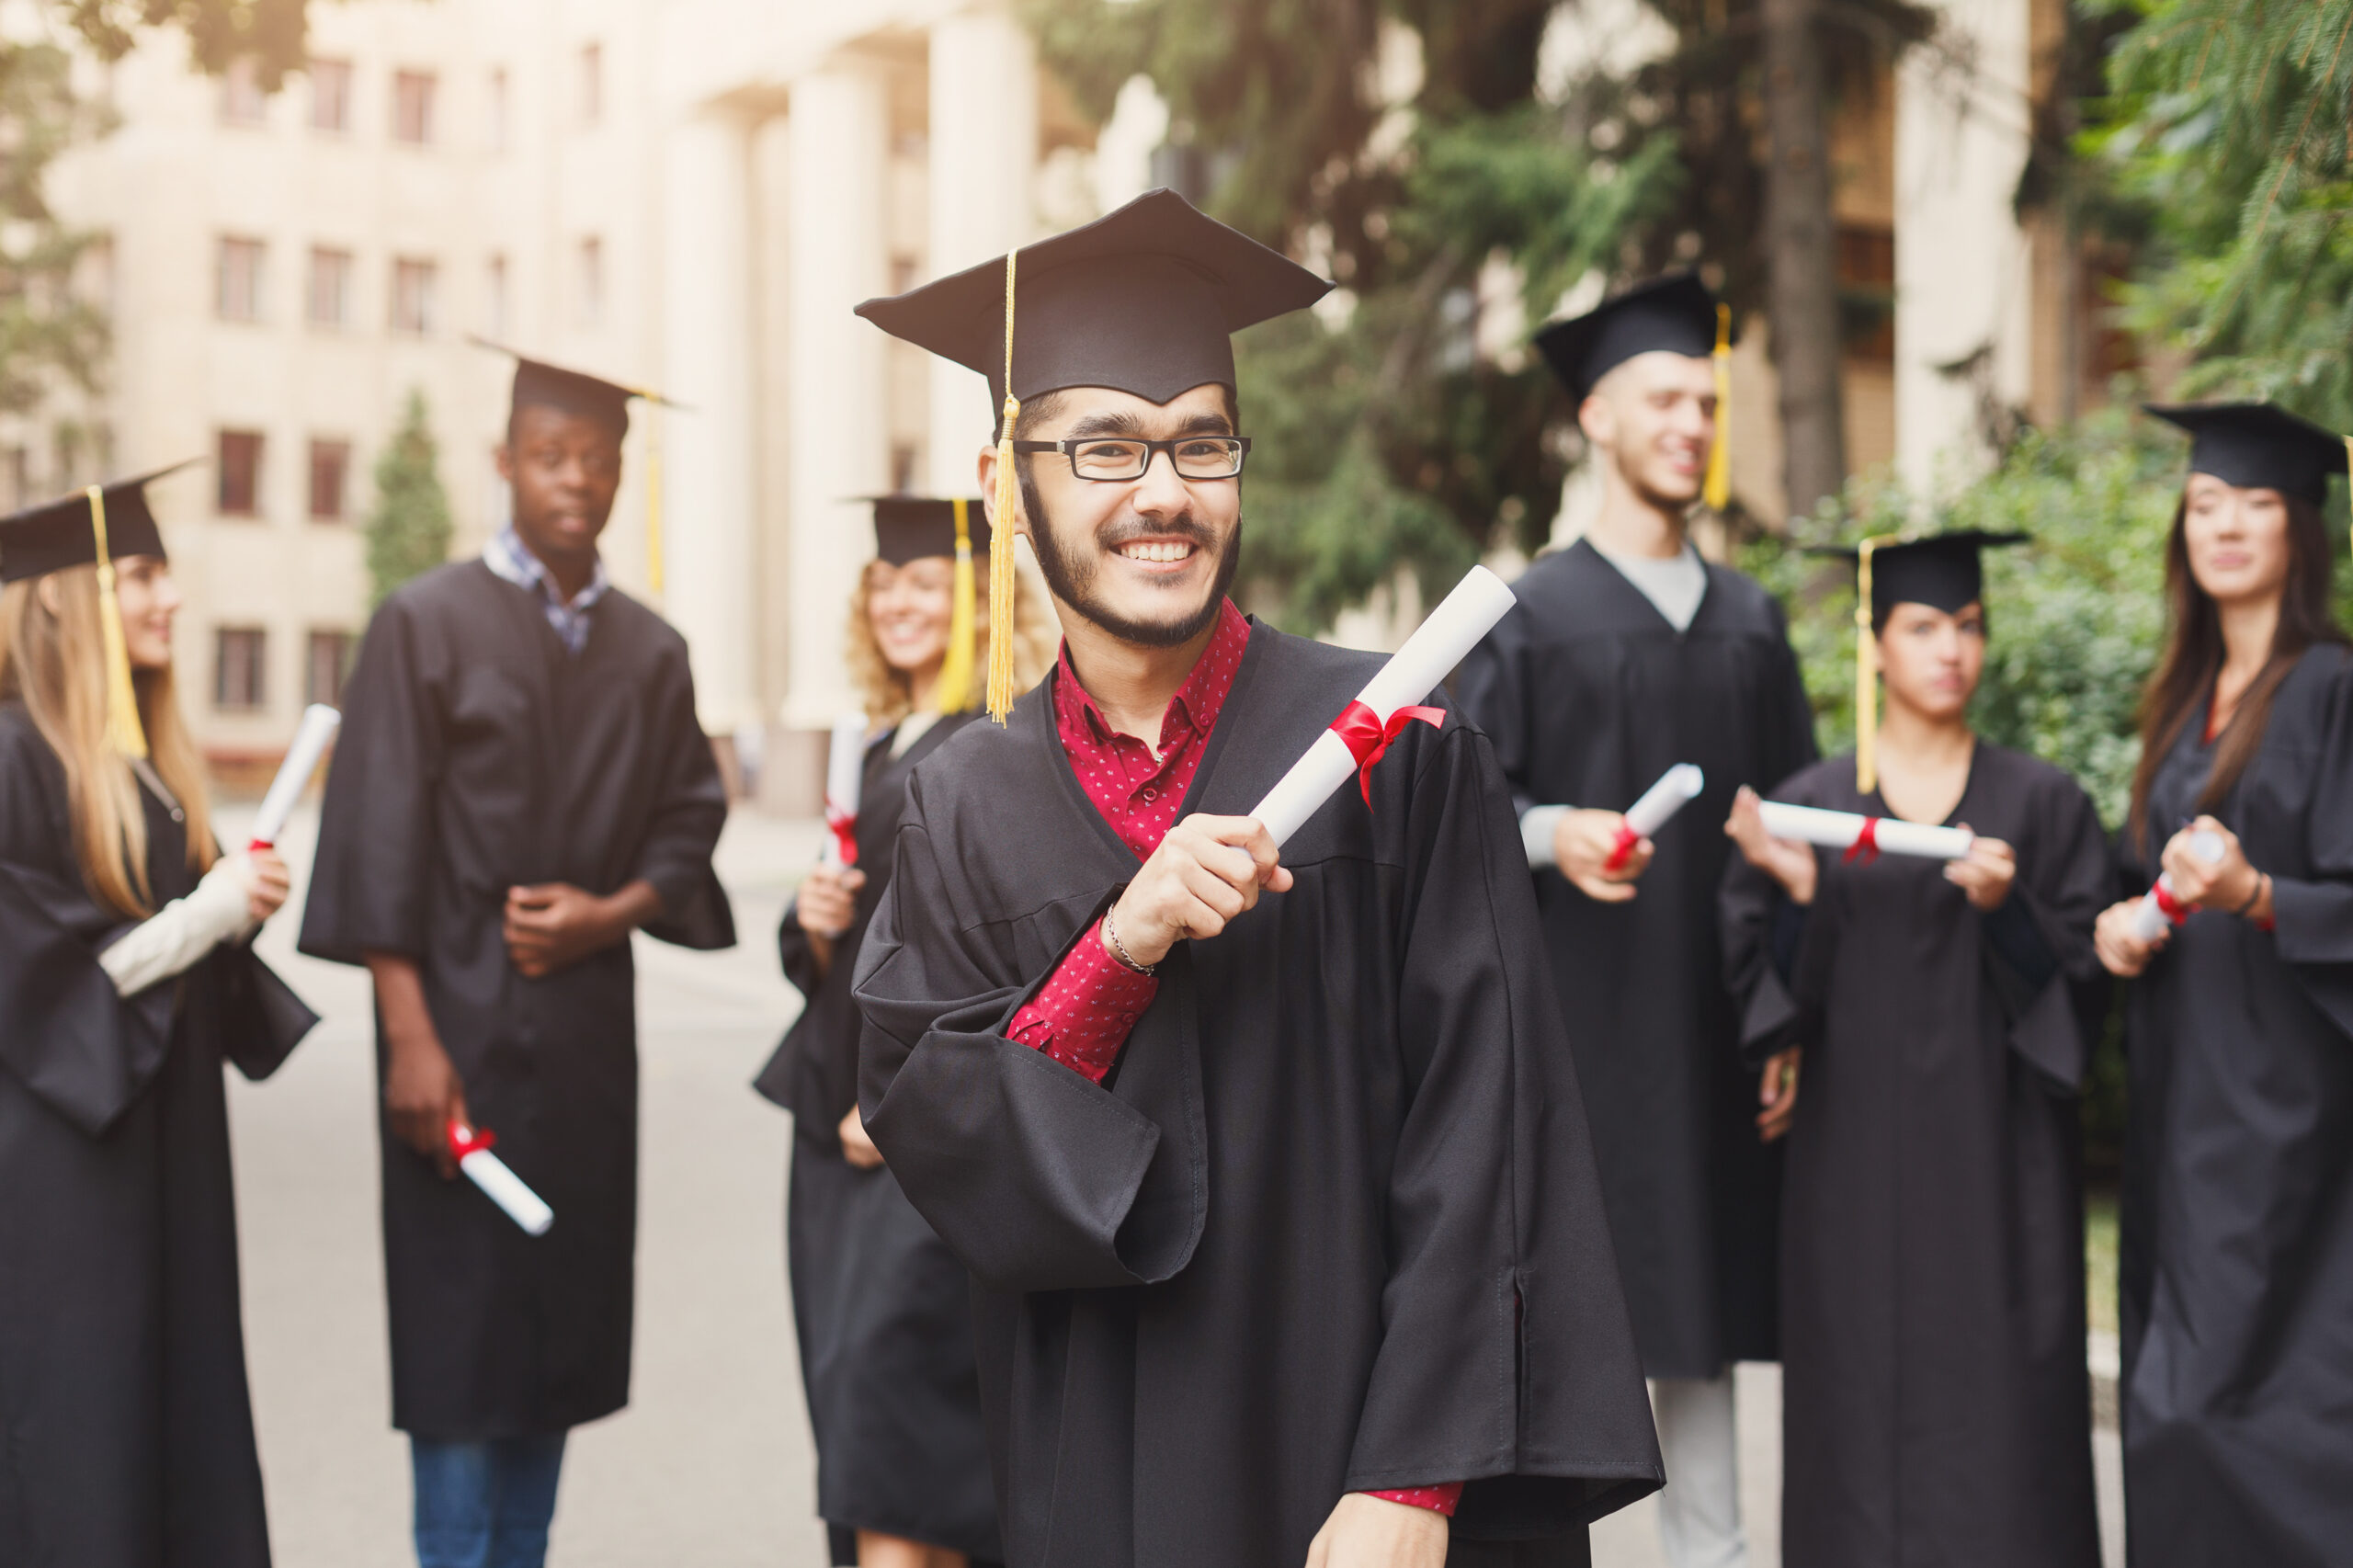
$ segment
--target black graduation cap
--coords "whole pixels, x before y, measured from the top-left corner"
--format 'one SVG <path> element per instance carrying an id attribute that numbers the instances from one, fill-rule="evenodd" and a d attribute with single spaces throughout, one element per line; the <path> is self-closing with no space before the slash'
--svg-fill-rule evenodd
<path id="1" fill-rule="evenodd" d="M 1983 550 L 2029 542 L 2031 537 L 2023 533 L 1978 530 L 1955 531 L 1875 544 L 1872 551 L 1870 613 L 1873 626 L 1881 625 L 1896 604 L 1916 602 L 1951 614 L 1983 597 Z M 1809 553 L 1833 555 L 1859 564 L 1860 552 L 1856 547 L 1813 547 Z"/>
<path id="2" fill-rule="evenodd" d="M 962 509 L 966 538 L 972 553 L 983 555 L 989 552 L 992 531 L 982 502 L 978 498 L 947 499 L 896 494 L 866 498 L 872 507 L 878 558 L 896 567 L 923 557 L 954 557 L 958 554 L 959 508 Z"/>
<path id="3" fill-rule="evenodd" d="M 1164 403 L 1205 382 L 1235 385 L 1230 334 L 1315 302 L 1334 285 L 1283 256 L 1203 214 L 1174 191 L 1155 189 L 1092 222 L 1017 251 L 1010 392 L 1023 400 L 1069 386 L 1103 386 Z M 866 301 L 856 312 L 890 334 L 985 375 L 995 405 L 1006 396 L 1007 267 L 1001 256 L 896 296 Z"/>
<path id="4" fill-rule="evenodd" d="M 86 490 L 0 517 L 0 584 L 13 583 L 97 562 L 99 559 L 96 517 Z M 193 459 L 101 486 L 108 559 L 165 554 L 158 525 L 145 499 L 144 485 L 199 460 Z"/>
<path id="5" fill-rule="evenodd" d="M 1727 316 L 1720 315 L 1718 297 L 1691 272 L 1671 274 L 1634 287 L 1608 300 L 1583 316 L 1545 325 L 1533 339 L 1550 367 L 1580 403 L 1608 370 L 1640 354 L 1659 350 L 1703 358 L 1737 340 Z"/>
<path id="6" fill-rule="evenodd" d="M 2319 505 L 2325 501 L 2328 478 L 2347 472 L 2351 442 L 2269 402 L 2200 404 L 2143 405 L 2146 412 L 2188 432 L 2192 438 L 2189 467 L 2235 486 L 2270 488 Z"/>

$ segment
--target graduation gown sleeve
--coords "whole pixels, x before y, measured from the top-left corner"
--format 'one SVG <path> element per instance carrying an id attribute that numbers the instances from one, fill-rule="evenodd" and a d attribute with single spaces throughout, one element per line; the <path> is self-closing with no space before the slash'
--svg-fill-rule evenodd
<path id="1" fill-rule="evenodd" d="M 2302 838 L 2301 864 L 2255 858 L 2256 868 L 2273 874 L 2274 933 L 2278 952 L 2314 1003 L 2346 1036 L 2353 1037 L 2353 813 L 2325 807 L 2306 812 L 2299 827 Z M 2275 723 L 2304 732 L 2286 739 L 2309 760 L 2311 800 L 2330 804 L 2353 799 L 2353 678 L 2340 673 L 2308 710 L 2275 704 Z"/>
<path id="2" fill-rule="evenodd" d="M 712 846 L 727 817 L 726 792 L 712 749 L 700 729 L 685 663 L 661 662 L 651 670 L 653 709 L 667 720 L 667 732 L 657 742 L 666 764 L 660 776 L 636 872 L 662 896 L 663 911 L 644 927 L 649 936 L 688 949 L 710 950 L 731 947 L 735 939 L 731 908 L 711 861 Z"/>

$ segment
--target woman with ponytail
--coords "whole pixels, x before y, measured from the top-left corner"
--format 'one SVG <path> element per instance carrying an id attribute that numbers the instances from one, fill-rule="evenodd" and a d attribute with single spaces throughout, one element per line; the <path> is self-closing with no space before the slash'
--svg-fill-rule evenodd
<path id="1" fill-rule="evenodd" d="M 907 1201 L 864 1129 L 858 1108 L 858 1014 L 850 987 L 864 934 L 888 879 L 902 805 L 914 767 L 979 713 L 988 670 L 986 614 L 976 603 L 977 573 L 991 566 L 989 525 L 981 503 L 892 496 L 874 501 L 878 556 L 863 570 L 847 615 L 846 661 L 868 724 L 856 820 L 835 830 L 854 842 L 854 854 L 832 853 L 805 877 L 779 932 L 784 971 L 806 999 L 803 1011 L 755 1085 L 795 1117 L 786 1238 L 801 1360 L 819 1458 L 819 1512 L 829 1528 L 832 1563 L 878 1568 L 952 1568 L 1001 1557 L 979 1405 L 966 1272 Z M 1014 677 L 1021 689 L 1041 678 L 1053 647 L 1028 595 L 1012 598 Z"/>
<path id="2" fill-rule="evenodd" d="M 288 895 L 286 867 L 266 847 L 224 857 L 211 835 L 201 762 L 177 710 L 170 628 L 179 603 L 141 479 L 0 519 L 0 1562 L 92 1568 L 265 1568 L 270 1559 L 244 1369 L 222 1063 L 232 1061 L 252 1079 L 272 1072 L 315 1019 L 251 953 L 250 937 Z"/>
<path id="3" fill-rule="evenodd" d="M 2331 617 L 2331 539 L 2322 517 L 2330 477 L 2347 469 L 2343 442 L 2271 404 L 2153 408 L 2193 435 L 2189 477 L 2165 546 L 2171 638 L 2143 700 L 2143 754 L 2120 843 L 2124 897 L 2099 916 L 2096 945 L 2108 970 L 2131 981 L 2127 1024 L 2130 1098 L 2120 1267 L 2121 1404 L 2130 1554 L 2137 1568 L 2200 1568 L 2227 1562 L 2303 1568 L 2341 1562 L 2353 1534 L 2353 1449 L 2344 1414 L 2353 1403 L 2353 648 Z M 2151 939 L 2135 911 L 2161 873 L 2172 925 Z"/>

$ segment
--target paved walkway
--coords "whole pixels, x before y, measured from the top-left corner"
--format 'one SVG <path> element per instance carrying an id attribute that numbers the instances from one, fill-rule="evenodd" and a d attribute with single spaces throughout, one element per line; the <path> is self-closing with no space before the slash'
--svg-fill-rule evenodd
<path id="1" fill-rule="evenodd" d="M 799 1003 L 778 971 L 771 937 L 790 883 L 815 855 L 817 827 L 738 815 L 721 853 L 744 943 L 730 954 L 697 955 L 640 940 L 644 1097 L 634 1401 L 627 1412 L 575 1434 L 563 1482 L 551 1562 L 559 1568 L 824 1568 L 823 1535 L 812 1518 L 813 1462 L 800 1392 L 783 1276 L 781 1221 L 788 1119 L 746 1087 Z M 405 1444 L 391 1431 L 379 1237 L 369 995 L 364 975 L 291 954 L 292 910 L 263 937 L 264 950 L 326 1020 L 273 1081 L 233 1088 L 249 1356 L 279 1568 L 407 1568 Z M 1757 1541 L 1753 1568 L 1776 1568 L 1779 1378 L 1775 1368 L 1742 1369 L 1744 1504 Z M 1645 1505 L 1604 1522 L 1595 1534 L 1600 1568 L 1659 1565 L 1653 1508 Z M 303 882 L 312 824 L 303 819 L 286 846 Z M 2114 1501 L 2114 1438 L 2102 1433 L 2103 1506 Z"/>

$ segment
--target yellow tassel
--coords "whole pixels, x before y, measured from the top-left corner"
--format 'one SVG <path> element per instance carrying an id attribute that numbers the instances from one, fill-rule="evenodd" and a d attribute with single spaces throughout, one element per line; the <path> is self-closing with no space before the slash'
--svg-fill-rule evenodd
<path id="1" fill-rule="evenodd" d="M 955 560 L 951 616 L 948 649 L 935 688 L 934 707 L 944 715 L 961 712 L 972 706 L 972 680 L 974 662 L 975 575 L 972 556 L 967 500 L 960 497 L 952 501 L 955 534 Z"/>
<path id="2" fill-rule="evenodd" d="M 1856 756 L 1858 793 L 1868 795 L 1877 789 L 1876 733 L 1878 679 L 1876 640 L 1871 621 L 1873 553 L 1881 546 L 1903 541 L 1906 535 L 1890 534 L 1863 540 L 1858 549 L 1858 602 L 1855 613 L 1857 630 Z"/>
<path id="3" fill-rule="evenodd" d="M 93 484 L 85 489 L 92 513 L 100 605 L 101 635 L 107 666 L 108 737 L 117 751 L 127 758 L 145 758 L 149 752 L 141 722 L 116 588 L 116 576 L 109 551 L 102 486 Z"/>
<path id="4" fill-rule="evenodd" d="M 665 592 L 665 567 L 663 523 L 663 493 L 664 480 L 661 427 L 663 417 L 659 400 L 653 393 L 640 390 L 636 394 L 648 403 L 646 460 L 648 487 L 645 517 L 645 540 L 647 554 L 647 581 L 650 595 L 659 599 Z"/>
<path id="5" fill-rule="evenodd" d="M 1730 473 L 1731 340 L 1732 312 L 1730 305 L 1720 302 L 1717 307 L 1718 327 L 1712 356 L 1716 398 L 1715 430 L 1703 487 L 1703 500 L 1710 508 L 1722 513 L 1728 506 L 1731 498 Z"/>
<path id="6" fill-rule="evenodd" d="M 1009 250 L 1006 258 L 1005 305 L 1005 392 L 997 452 L 995 505 L 995 531 L 998 537 L 992 549 L 989 598 L 990 621 L 987 679 L 987 707 L 991 720 L 1005 724 L 1013 702 L 1013 602 L 1015 591 L 1015 553 L 1011 539 L 1017 493 L 1013 440 L 1021 405 L 1012 390 L 1017 250 Z"/>

